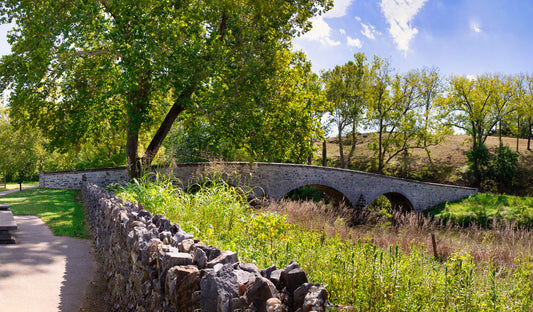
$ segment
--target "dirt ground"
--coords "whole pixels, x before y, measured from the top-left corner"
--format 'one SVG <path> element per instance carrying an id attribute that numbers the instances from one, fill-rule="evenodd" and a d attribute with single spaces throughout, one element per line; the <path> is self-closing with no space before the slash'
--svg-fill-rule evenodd
<path id="1" fill-rule="evenodd" d="M 94 276 L 93 280 L 86 291 L 86 296 L 82 305 L 79 311 L 88 312 L 97 312 L 112 311 L 112 308 L 110 304 L 108 304 L 107 297 L 106 282 L 105 275 L 103 271 L 101 263 L 97 256 L 95 256 L 98 266 Z"/>

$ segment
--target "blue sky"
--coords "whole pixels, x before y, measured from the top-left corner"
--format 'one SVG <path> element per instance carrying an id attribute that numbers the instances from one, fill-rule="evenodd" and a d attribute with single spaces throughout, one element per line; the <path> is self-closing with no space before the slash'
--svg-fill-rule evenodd
<path id="1" fill-rule="evenodd" d="M 335 0 L 335 7 L 324 15 L 313 20 L 313 30 L 294 41 L 295 47 L 304 51 L 312 62 L 314 71 L 332 68 L 336 65 L 341 65 L 352 59 L 355 52 L 364 52 L 370 60 L 373 55 L 390 59 L 391 66 L 399 72 L 425 67 L 437 67 L 443 75 L 477 75 L 485 73 L 517 74 L 533 72 L 533 1 L 517 0 Z"/>
<path id="2" fill-rule="evenodd" d="M 476 75 L 487 73 L 517 74 L 533 72 L 533 1 L 525 0 L 335 0 L 334 8 L 322 16 L 314 19 L 313 30 L 294 41 L 295 48 L 304 50 L 313 64 L 313 70 L 316 72 L 346 63 L 357 52 L 364 52 L 370 60 L 373 54 L 390 60 L 392 67 L 401 72 L 419 68 L 436 66 L 443 75 Z M 0 25 L 0 55 L 9 53 L 10 49 L 6 39 L 6 32 L 12 27 L 8 25 Z"/>

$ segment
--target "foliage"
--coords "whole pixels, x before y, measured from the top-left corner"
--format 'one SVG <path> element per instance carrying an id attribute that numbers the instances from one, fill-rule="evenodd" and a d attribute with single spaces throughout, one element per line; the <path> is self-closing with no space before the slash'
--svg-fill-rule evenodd
<path id="1" fill-rule="evenodd" d="M 360 311 L 468 311 L 484 311 L 490 309 L 504 311 L 526 311 L 532 307 L 532 287 L 530 282 L 533 272 L 531 260 L 518 258 L 518 267 L 511 272 L 494 274 L 495 269 L 489 265 L 475 264 L 468 253 L 459 253 L 443 262 L 433 259 L 422 246 L 413 243 L 409 254 L 402 253 L 396 245 L 383 250 L 367 240 L 360 240 L 356 242 L 344 241 L 337 237 L 331 237 L 322 232 L 308 232 L 288 223 L 284 216 L 273 213 L 255 213 L 242 201 L 242 197 L 223 184 L 202 189 L 193 196 L 172 188 L 170 182 L 160 181 L 152 185 L 144 183 L 132 184 L 122 189 L 120 196 L 126 199 L 136 200 L 155 213 L 162 213 L 204 242 L 237 251 L 240 259 L 255 263 L 261 268 L 273 264 L 282 267 L 295 259 L 305 269 L 311 282 L 319 282 L 327 287 L 332 303 L 350 304 Z"/>
<path id="2" fill-rule="evenodd" d="M 518 168 L 518 160 L 519 154 L 511 151 L 509 147 L 502 145 L 496 149 L 495 156 L 492 162 L 490 170 L 490 175 L 492 179 L 496 182 L 498 188 L 498 192 L 503 193 L 506 189 L 510 189 L 513 184 L 513 178 L 514 178 Z"/>
<path id="3" fill-rule="evenodd" d="M 2 147 L 0 150 L 0 173 L 9 181 L 21 182 L 27 180 L 36 180 L 38 176 L 39 164 L 43 161 L 45 154 L 43 147 L 43 140 L 38 130 L 34 129 L 30 129 L 26 131 L 18 130 L 13 129 L 10 123 L 4 108 L 0 107 L 0 140 Z"/>
<path id="4" fill-rule="evenodd" d="M 307 31 L 311 28 L 310 18 L 327 10 L 333 5 L 331 0 L 310 0 L 238 1 L 226 0 L 185 2 L 163 0 L 121 1 L 48 1 L 40 2 L 8 0 L 0 4 L 1 21 L 17 24 L 8 39 L 12 46 L 12 54 L 3 57 L 0 66 L 0 90 L 11 90 L 9 98 L 10 113 L 18 126 L 39 127 L 50 141 L 50 146 L 65 150 L 90 138 L 104 137 L 111 131 L 126 139 L 126 153 L 131 176 L 137 176 L 140 169 L 140 163 L 151 164 L 176 118 L 184 111 L 201 111 L 208 114 L 226 110 L 235 111 L 246 102 L 240 101 L 239 92 L 253 94 L 256 84 L 276 76 L 275 58 L 279 51 L 288 51 L 292 37 Z M 208 102 L 205 93 L 219 91 L 222 87 L 224 95 L 232 95 L 228 101 Z M 138 153 L 145 149 L 142 158 Z"/>
<path id="5" fill-rule="evenodd" d="M 203 98 L 203 103 L 219 103 L 220 110 L 212 111 L 205 105 L 201 105 L 199 110 L 184 114 L 179 120 L 183 138 L 189 137 L 191 141 L 182 140 L 182 145 L 174 146 L 187 152 L 189 142 L 196 145 L 195 150 L 203 154 L 192 155 L 193 158 L 234 160 L 303 163 L 313 154 L 313 142 L 323 137 L 323 132 L 320 126 L 320 116 L 326 109 L 326 104 L 322 96 L 318 76 L 311 72 L 311 65 L 300 52 L 293 52 L 281 48 L 272 59 L 271 69 L 274 73 L 270 76 L 259 79 L 264 73 L 255 73 L 255 80 L 248 80 L 248 86 L 242 86 L 237 90 L 228 87 L 226 81 L 238 78 L 232 76 L 214 81 L 211 88 L 198 96 Z"/>
<path id="6" fill-rule="evenodd" d="M 85 218 L 85 212 L 78 198 L 80 191 L 76 190 L 31 189 L 0 196 L 0 203 L 9 205 L 14 215 L 35 215 L 42 219 L 50 228 L 54 235 L 84 238 L 88 238 L 88 230 Z"/>
<path id="7" fill-rule="evenodd" d="M 479 187 L 483 179 L 487 177 L 489 169 L 490 153 L 486 146 L 482 143 L 483 144 L 473 146 L 466 154 L 467 159 L 467 163 L 469 167 L 469 172 L 472 176 L 471 184 L 475 185 Z"/>
<path id="8" fill-rule="evenodd" d="M 438 121 L 442 114 L 434 103 L 440 89 L 437 70 L 411 71 L 404 75 L 396 74 L 392 77 L 390 66 L 388 62 L 375 56 L 369 75 L 369 85 L 366 94 L 366 100 L 368 104 L 368 108 L 366 116 L 370 129 L 376 129 L 378 139 L 370 145 L 375 152 L 375 170 L 379 173 L 383 173 L 386 166 L 395 158 L 401 155 L 407 156 L 414 148 L 423 148 L 428 152 L 428 146 L 436 144 L 442 141 L 444 134 L 449 132 L 447 127 Z"/>
<path id="9" fill-rule="evenodd" d="M 324 201 L 326 204 L 330 202 L 322 191 L 315 187 L 311 185 L 307 185 L 295 189 L 291 191 L 284 197 L 294 201 L 302 200 L 318 202 Z"/>
<path id="10" fill-rule="evenodd" d="M 486 193 L 478 193 L 458 202 L 452 203 L 447 203 L 442 207 L 436 211 L 432 211 L 438 218 L 449 219 L 456 223 L 464 225 L 468 225 L 472 223 L 479 224 L 483 226 L 491 226 L 496 222 L 506 221 L 515 223 L 520 226 L 525 226 L 529 227 L 533 226 L 533 197 L 522 197 L 506 195 L 497 195 Z"/>
<path id="11" fill-rule="evenodd" d="M 343 133 L 346 127 L 351 125 L 352 136 L 352 150 L 349 155 L 352 155 L 355 148 L 355 134 L 357 130 L 357 126 L 361 123 L 362 116 L 366 108 L 364 93 L 366 88 L 366 83 L 368 72 L 368 66 L 365 62 L 367 57 L 362 53 L 358 53 L 354 55 L 354 61 L 349 61 L 345 64 L 341 66 L 337 66 L 333 69 L 322 73 L 322 80 L 324 85 L 327 100 L 333 104 L 332 117 L 331 121 L 336 123 L 340 157 L 340 167 L 345 169 L 345 159 L 343 149 Z"/>

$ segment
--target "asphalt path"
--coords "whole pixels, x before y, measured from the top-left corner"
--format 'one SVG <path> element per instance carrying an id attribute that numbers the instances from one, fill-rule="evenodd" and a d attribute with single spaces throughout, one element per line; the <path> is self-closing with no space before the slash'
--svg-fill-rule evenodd
<path id="1" fill-rule="evenodd" d="M 0 245 L 0 311 L 9 311 L 18 312 L 32 311 L 52 312 L 61 311 L 66 312 L 79 311 L 84 300 L 89 283 L 93 280 L 96 269 L 96 265 L 90 240 L 58 236 L 54 236 L 46 224 L 39 218 L 35 216 L 14 216 L 19 229 L 15 233 L 16 244 Z"/>

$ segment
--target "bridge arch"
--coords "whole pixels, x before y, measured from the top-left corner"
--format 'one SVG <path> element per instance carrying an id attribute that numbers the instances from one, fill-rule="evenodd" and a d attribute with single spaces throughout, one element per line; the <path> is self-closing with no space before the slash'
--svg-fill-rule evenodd
<path id="1" fill-rule="evenodd" d="M 283 195 L 276 200 L 279 200 L 284 197 L 290 192 L 304 186 L 310 186 L 314 187 L 319 190 L 329 199 L 332 204 L 336 206 L 342 204 L 348 207 L 353 207 L 352 203 L 346 195 L 341 191 L 334 187 L 330 186 L 320 183 L 310 183 L 306 183 L 296 184 L 292 185 L 285 190 Z"/>
<path id="2" fill-rule="evenodd" d="M 369 205 L 373 203 L 378 197 L 382 195 L 386 197 L 390 202 L 392 206 L 392 210 L 404 212 L 410 212 L 415 211 L 413 203 L 409 199 L 406 195 L 401 193 L 402 192 L 388 192 L 379 195 L 372 199 L 369 203 Z"/>

